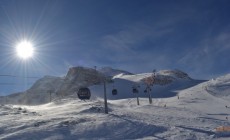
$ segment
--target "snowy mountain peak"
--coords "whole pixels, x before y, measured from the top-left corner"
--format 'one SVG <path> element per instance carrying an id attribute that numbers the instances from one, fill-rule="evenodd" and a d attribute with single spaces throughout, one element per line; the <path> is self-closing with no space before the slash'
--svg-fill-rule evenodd
<path id="1" fill-rule="evenodd" d="M 98 70 L 98 71 L 102 73 L 107 76 L 113 76 L 121 74 L 130 75 L 132 75 L 132 73 L 122 70 L 116 69 L 114 69 L 110 67 L 104 67 Z"/>
<path id="2" fill-rule="evenodd" d="M 179 70 L 160 70 L 160 71 L 153 73 L 144 73 L 132 75 L 126 75 L 120 74 L 113 77 L 114 79 L 118 78 L 121 79 L 125 79 L 134 82 L 140 82 L 151 81 L 152 78 L 153 80 L 153 74 L 154 76 L 154 84 L 159 85 L 164 85 L 172 83 L 174 81 L 180 80 L 184 81 L 188 81 L 193 80 L 186 73 Z"/>
<path id="3" fill-rule="evenodd" d="M 32 93 L 34 93 L 34 91 L 39 92 L 37 91 L 42 92 L 49 90 L 56 91 L 56 87 L 57 87 L 64 83 L 64 79 L 59 77 L 51 76 L 44 76 L 44 77 L 36 81 L 28 91 Z"/>
<path id="4" fill-rule="evenodd" d="M 184 79 L 191 79 L 188 75 L 188 74 L 184 72 L 177 69 L 173 70 L 162 70 L 158 72 L 160 75 L 170 76 L 175 78 Z"/>
<path id="5" fill-rule="evenodd" d="M 81 75 L 82 74 L 94 74 L 95 75 L 97 73 L 95 69 L 83 67 L 77 66 L 79 67 L 73 67 L 69 68 L 69 69 L 65 78 L 66 80 L 70 80 L 70 81 L 75 79 Z"/>
<path id="6" fill-rule="evenodd" d="M 80 87 L 87 87 L 92 85 L 99 84 L 104 78 L 105 80 L 105 76 L 101 73 L 96 70 L 91 68 L 81 67 L 74 67 L 70 68 L 64 80 L 66 81 L 60 86 L 58 91 L 57 92 L 58 95 L 66 95 L 75 93 Z"/>

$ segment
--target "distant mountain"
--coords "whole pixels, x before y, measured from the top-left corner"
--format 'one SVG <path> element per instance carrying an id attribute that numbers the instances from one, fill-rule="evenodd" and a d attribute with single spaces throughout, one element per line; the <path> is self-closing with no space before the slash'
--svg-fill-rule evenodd
<path id="1" fill-rule="evenodd" d="M 4 103 L 23 104 L 29 104 L 33 105 L 37 104 L 46 103 L 50 101 L 50 92 L 51 94 L 51 98 L 57 97 L 55 96 L 57 95 L 53 93 L 56 93 L 59 89 L 59 87 L 65 83 L 64 78 L 51 76 L 44 76 L 44 77 L 36 81 L 32 86 L 32 87 L 24 92 L 21 92 L 9 95 L 5 97 L 0 98 L 0 101 Z"/>
<path id="2" fill-rule="evenodd" d="M 82 67 L 73 67 L 68 70 L 68 72 L 65 77 L 46 76 L 38 80 L 33 84 L 31 88 L 24 92 L 18 93 L 13 94 L 5 97 L 0 97 L 0 102 L 5 103 L 26 104 L 37 104 L 46 103 L 50 101 L 50 99 L 61 98 L 76 93 L 80 87 L 86 87 L 97 84 L 101 82 L 106 78 L 103 74 L 98 71 L 94 69 Z"/>
<path id="3" fill-rule="evenodd" d="M 145 79 L 150 79 L 153 77 L 153 73 L 132 74 L 126 71 L 113 69 L 108 67 L 97 70 L 91 68 L 79 67 L 71 67 L 68 71 L 65 77 L 44 76 L 44 77 L 36 81 L 34 85 L 31 88 L 24 92 L 14 94 L 4 97 L 0 97 L 0 102 L 4 103 L 25 104 L 40 104 L 49 102 L 51 100 L 58 98 L 63 98 L 66 96 L 74 94 L 76 95 L 76 93 L 80 87 L 90 87 L 91 91 L 92 97 L 103 97 L 103 81 L 109 77 L 113 79 L 112 84 L 111 82 L 107 83 L 107 90 L 109 99 L 114 99 L 131 98 L 136 96 L 132 92 L 132 87 L 134 86 L 138 87 L 139 92 L 138 96 L 143 97 L 148 97 L 147 93 L 144 93 L 145 87 L 146 89 Z M 178 70 L 163 70 L 155 73 L 154 78 L 154 82 L 153 87 L 151 86 L 153 97 L 159 97 L 161 98 L 174 96 L 177 94 L 173 91 L 184 89 L 195 85 L 204 81 L 194 80 L 188 76 L 188 74 Z M 118 91 L 118 95 L 114 96 L 110 94 L 113 88 L 116 88 Z"/>

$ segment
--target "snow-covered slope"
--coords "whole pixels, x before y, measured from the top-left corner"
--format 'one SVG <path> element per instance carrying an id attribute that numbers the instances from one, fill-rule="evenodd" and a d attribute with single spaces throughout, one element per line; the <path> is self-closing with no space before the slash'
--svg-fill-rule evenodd
<path id="1" fill-rule="evenodd" d="M 205 112 L 209 117 L 217 119 L 226 119 L 226 117 L 229 117 L 230 113 L 230 103 L 229 98 L 225 98 L 230 96 L 230 88 L 219 88 L 219 86 L 222 87 L 222 85 L 226 86 L 230 79 L 229 75 L 228 75 L 217 78 L 216 80 L 212 80 L 205 82 L 202 83 L 198 85 L 181 91 L 177 94 L 178 96 L 173 98 L 169 98 L 162 104 L 166 104 L 170 106 L 183 107 L 181 108 L 186 107 L 193 110 L 201 113 Z M 218 96 L 212 91 L 218 91 L 219 95 Z"/>
<path id="2" fill-rule="evenodd" d="M 57 92 L 62 84 L 64 84 L 64 78 L 57 77 L 51 76 L 44 76 L 44 77 L 35 82 L 31 88 L 24 92 L 12 94 L 4 97 L 0 98 L 1 103 L 22 104 L 30 104 L 32 105 L 46 103 L 50 101 L 50 99 L 55 98 L 58 96 L 54 93 Z"/>
<path id="3" fill-rule="evenodd" d="M 219 97 L 226 98 L 230 99 L 230 74 L 227 75 L 223 76 L 222 76 L 218 78 L 210 80 L 211 81 L 207 82 L 206 89 L 209 93 L 215 96 Z"/>
<path id="4" fill-rule="evenodd" d="M 148 104 L 148 100 L 145 98 L 141 98 L 139 107 L 136 104 L 136 99 L 134 98 L 118 100 L 108 100 L 109 114 L 104 114 L 104 104 L 102 100 L 98 100 L 82 101 L 75 97 L 68 98 L 54 101 L 51 103 L 36 106 L 2 105 L 0 107 L 0 139 L 13 140 L 13 139 L 22 140 L 28 140 L 33 139 L 37 140 L 44 139 L 48 140 L 65 139 L 71 140 L 80 139 L 147 139 L 152 140 L 165 139 L 169 140 L 200 139 L 229 139 L 229 137 L 224 137 L 215 131 L 215 128 L 221 126 L 229 126 L 230 122 L 225 117 L 230 115 L 230 109 L 224 107 L 225 104 L 222 99 L 217 98 L 205 92 L 205 90 L 200 85 L 191 89 L 179 92 L 180 100 L 175 97 L 160 99 L 153 99 L 153 105 Z M 189 95 L 191 94 L 195 94 L 195 99 Z"/>
<path id="5" fill-rule="evenodd" d="M 204 80 L 195 80 L 191 78 L 185 73 L 178 70 L 163 70 L 155 73 L 155 81 L 153 86 L 151 86 L 151 91 L 152 97 L 157 98 L 164 98 L 176 96 L 177 92 L 176 91 L 180 90 L 185 89 L 198 84 L 202 82 L 204 82 Z M 113 77 L 113 83 L 108 83 L 107 86 L 108 98 L 111 99 L 118 99 L 131 98 L 136 97 L 136 95 L 132 93 L 132 87 L 136 87 L 139 91 L 138 96 L 141 97 L 148 97 L 148 94 L 144 92 L 147 86 L 144 82 L 144 79 L 153 77 L 153 73 L 141 73 L 143 74 L 128 75 L 120 74 Z M 104 97 L 103 96 L 103 85 L 95 85 L 91 87 L 90 88 L 94 96 Z M 118 93 L 117 95 L 113 96 L 111 92 L 112 90 L 113 89 L 117 89 Z"/>
<path id="6" fill-rule="evenodd" d="M 43 139 L 47 140 L 66 139 L 70 140 L 81 139 L 139 139 L 156 140 L 160 139 L 177 140 L 192 139 L 190 140 L 203 139 L 207 140 L 212 139 L 223 139 L 228 140 L 230 137 L 229 133 L 223 133 L 216 131 L 216 128 L 220 126 L 230 126 L 230 103 L 228 99 L 221 97 L 229 96 L 227 93 L 220 97 L 213 95 L 213 93 L 208 90 L 211 87 L 218 89 L 220 93 L 224 92 L 225 93 L 230 92 L 229 89 L 224 88 L 224 89 L 217 87 L 220 85 L 226 85 L 230 79 L 228 75 L 214 79 L 183 90 L 174 92 L 178 95 L 166 98 L 153 98 L 153 103 L 150 105 L 147 98 L 140 98 L 140 105 L 138 106 L 136 102 L 136 98 L 131 98 L 116 100 L 108 100 L 109 114 L 104 114 L 104 105 L 103 100 L 97 98 L 87 101 L 80 101 L 75 94 L 64 99 L 59 99 L 46 104 L 34 106 L 20 105 L 0 105 L 0 139 L 13 140 L 28 140 L 33 139 L 38 140 Z M 152 74 L 142 74 L 136 76 L 136 78 L 123 75 L 118 78 L 114 78 L 115 82 L 114 84 L 119 83 L 125 88 L 125 84 L 128 82 L 141 84 L 142 79 Z M 176 78 L 175 82 L 191 81 L 191 79 L 185 78 Z M 157 75 L 161 75 L 162 72 L 158 72 Z M 119 82 L 115 81 L 117 80 L 122 80 Z M 100 88 L 98 87 L 90 87 L 93 88 Z"/>

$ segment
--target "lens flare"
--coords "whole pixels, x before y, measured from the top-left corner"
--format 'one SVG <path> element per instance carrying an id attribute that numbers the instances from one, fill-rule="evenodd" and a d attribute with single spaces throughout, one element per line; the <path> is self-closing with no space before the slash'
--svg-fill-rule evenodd
<path id="1" fill-rule="evenodd" d="M 32 43 L 28 41 L 21 41 L 16 47 L 16 51 L 18 56 L 23 59 L 27 59 L 31 57 L 33 57 L 34 51 L 34 49 Z"/>

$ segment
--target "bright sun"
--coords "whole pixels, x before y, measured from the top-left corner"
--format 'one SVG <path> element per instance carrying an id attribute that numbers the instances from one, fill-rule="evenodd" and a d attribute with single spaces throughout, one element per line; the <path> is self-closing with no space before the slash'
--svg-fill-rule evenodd
<path id="1" fill-rule="evenodd" d="M 25 41 L 21 41 L 18 45 L 17 43 L 16 50 L 17 54 L 20 58 L 25 59 L 29 59 L 27 58 L 33 57 L 34 50 L 33 45 L 31 42 L 27 41 L 23 40 Z"/>

